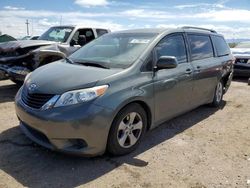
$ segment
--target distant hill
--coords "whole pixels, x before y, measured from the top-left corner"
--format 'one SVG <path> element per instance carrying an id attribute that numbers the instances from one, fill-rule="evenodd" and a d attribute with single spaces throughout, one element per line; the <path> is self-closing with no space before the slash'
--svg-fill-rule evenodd
<path id="1" fill-rule="evenodd" d="M 229 43 L 236 43 L 243 42 L 250 41 L 250 39 L 227 39 L 225 40 Z"/>

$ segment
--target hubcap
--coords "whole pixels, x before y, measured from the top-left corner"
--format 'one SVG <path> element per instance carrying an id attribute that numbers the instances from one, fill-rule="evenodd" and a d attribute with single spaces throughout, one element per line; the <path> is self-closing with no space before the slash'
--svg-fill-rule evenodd
<path id="1" fill-rule="evenodd" d="M 221 98 L 222 98 L 223 91 L 223 87 L 221 82 L 219 82 L 216 89 L 216 101 L 219 102 L 220 102 Z"/>
<path id="2" fill-rule="evenodd" d="M 136 143 L 140 137 L 142 131 L 143 125 L 142 119 L 140 115 L 139 114 L 135 112 L 130 112 L 132 113 L 127 114 L 122 120 L 119 125 L 117 135 L 118 142 L 122 148 L 128 148 L 136 144 Z"/>

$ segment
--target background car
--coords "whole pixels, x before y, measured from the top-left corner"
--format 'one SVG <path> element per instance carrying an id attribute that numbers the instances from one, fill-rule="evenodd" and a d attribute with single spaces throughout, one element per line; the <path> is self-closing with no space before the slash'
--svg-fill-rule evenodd
<path id="1" fill-rule="evenodd" d="M 250 77 L 250 42 L 242 42 L 238 44 L 233 48 L 231 48 L 231 50 L 233 54 L 236 59 L 235 58 L 234 71 L 234 76 Z"/>
<path id="2" fill-rule="evenodd" d="M 74 52 L 87 43 L 106 33 L 111 31 L 107 29 L 97 28 L 90 28 L 82 26 L 72 26 L 68 25 L 66 26 L 58 26 L 52 27 L 39 37 L 38 40 L 22 40 L 5 43 L 0 43 L 0 78 L 9 78 L 14 82 L 21 85 L 23 82 L 27 74 L 39 67 L 49 63 L 66 57 Z"/>
<path id="3" fill-rule="evenodd" d="M 38 35 L 34 35 L 32 36 L 26 36 L 20 39 L 21 40 L 36 40 L 40 37 Z"/>
<path id="4" fill-rule="evenodd" d="M 16 41 L 18 39 L 15 39 L 15 38 L 11 36 L 6 34 L 2 34 L 1 36 L 0 34 L 0 43 L 12 41 Z"/>

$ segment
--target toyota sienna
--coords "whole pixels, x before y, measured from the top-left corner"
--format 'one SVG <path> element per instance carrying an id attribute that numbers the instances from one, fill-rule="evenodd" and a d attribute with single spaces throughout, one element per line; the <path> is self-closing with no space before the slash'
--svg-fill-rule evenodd
<path id="1" fill-rule="evenodd" d="M 47 148 L 68 153 L 89 156 L 101 155 L 106 151 L 114 155 L 122 155 L 130 152 L 137 148 L 147 131 L 172 118 L 205 104 L 217 107 L 221 104 L 223 95 L 227 90 L 232 79 L 233 63 L 234 59 L 226 42 L 222 35 L 218 34 L 213 30 L 191 27 L 183 27 L 175 29 L 143 29 L 123 31 L 106 34 L 84 46 L 67 58 L 41 67 L 37 69 L 26 77 L 24 84 L 18 92 L 15 98 L 16 111 L 22 131 L 33 141 Z"/>

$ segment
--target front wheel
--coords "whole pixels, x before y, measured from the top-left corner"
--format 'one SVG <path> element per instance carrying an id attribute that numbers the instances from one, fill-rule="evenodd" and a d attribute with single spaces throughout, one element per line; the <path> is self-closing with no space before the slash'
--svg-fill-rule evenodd
<path id="1" fill-rule="evenodd" d="M 120 111 L 115 118 L 110 130 L 107 148 L 110 153 L 114 155 L 122 155 L 127 154 L 133 151 L 139 144 L 146 131 L 147 120 L 146 113 L 142 107 L 140 105 L 136 104 L 131 104 Z"/>
<path id="2" fill-rule="evenodd" d="M 223 95 L 223 85 L 222 81 L 219 81 L 216 87 L 214 94 L 213 102 L 209 104 L 211 105 L 209 106 L 216 107 L 220 106 L 220 105 L 222 101 Z"/>

